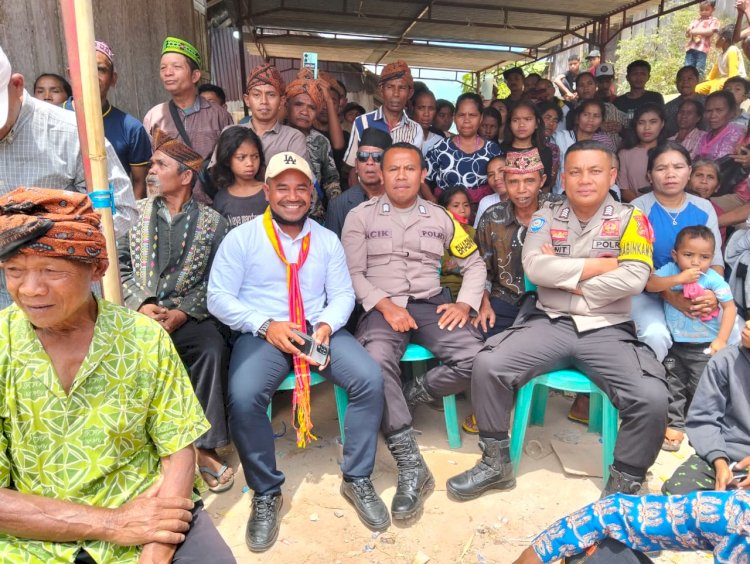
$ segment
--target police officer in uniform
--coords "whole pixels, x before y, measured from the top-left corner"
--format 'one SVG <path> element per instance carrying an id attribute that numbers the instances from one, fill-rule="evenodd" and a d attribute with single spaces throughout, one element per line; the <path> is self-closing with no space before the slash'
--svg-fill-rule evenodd
<path id="1" fill-rule="evenodd" d="M 649 347 L 638 342 L 630 315 L 631 297 L 643 291 L 652 268 L 652 232 L 646 217 L 634 207 L 616 202 L 608 192 L 616 177 L 613 153 L 597 141 L 584 141 L 573 144 L 566 154 L 563 181 L 567 198 L 561 202 L 545 204 L 532 218 L 523 248 L 523 267 L 528 278 L 538 286 L 538 303 L 528 302 L 510 329 L 489 339 L 473 365 L 472 395 L 483 456 L 473 468 L 448 480 L 447 489 L 452 497 L 461 501 L 476 498 L 488 489 L 512 489 L 515 485 L 509 450 L 508 430 L 514 391 L 536 376 L 558 369 L 573 368 L 580 370 L 608 395 L 622 417 L 609 478 L 603 496 L 616 492 L 637 493 L 649 467 L 657 457 L 666 427 L 668 395 L 664 370 Z"/>
<path id="2" fill-rule="evenodd" d="M 455 220 L 442 208 L 419 197 L 418 193 L 427 171 L 421 151 L 409 143 L 395 143 L 384 152 L 382 166 L 386 193 L 361 204 L 347 214 L 342 239 L 357 300 L 362 304 L 365 314 L 360 320 L 355 335 L 370 354 L 381 366 L 385 383 L 385 405 L 381 428 L 399 471 L 398 484 L 391 509 L 393 519 L 408 519 L 420 511 L 425 495 L 434 487 L 434 480 L 419 451 L 413 431 L 410 410 L 417 405 L 462 391 L 468 386 L 474 358 L 483 345 L 478 332 L 469 322 L 470 311 L 479 309 L 486 281 L 486 269 L 473 241 Z M 403 392 L 398 363 L 410 340 L 429 349 L 442 364 L 416 378 Z M 439 271 L 441 258 L 447 248 L 455 257 L 463 275 L 463 282 L 455 304 L 440 287 Z"/>

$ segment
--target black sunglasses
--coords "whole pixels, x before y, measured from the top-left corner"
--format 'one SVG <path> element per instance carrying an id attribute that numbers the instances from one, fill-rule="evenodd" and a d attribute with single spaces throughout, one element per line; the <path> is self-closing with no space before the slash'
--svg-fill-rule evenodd
<path id="1" fill-rule="evenodd" d="M 368 162 L 367 161 L 370 156 L 375 163 L 380 163 L 382 160 L 384 152 L 382 151 L 374 151 L 370 152 L 362 151 L 357 151 L 357 160 L 362 163 Z"/>

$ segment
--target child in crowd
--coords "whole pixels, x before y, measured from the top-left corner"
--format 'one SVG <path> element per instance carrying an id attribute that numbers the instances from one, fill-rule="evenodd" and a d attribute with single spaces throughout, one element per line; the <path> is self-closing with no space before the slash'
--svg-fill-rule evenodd
<path id="1" fill-rule="evenodd" d="M 731 92 L 736 100 L 737 106 L 732 123 L 736 123 L 747 129 L 750 122 L 750 114 L 743 110 L 742 105 L 747 99 L 750 92 L 750 81 L 740 76 L 730 77 L 724 84 L 723 90 Z"/>
<path id="2" fill-rule="evenodd" d="M 264 159 L 261 141 L 252 129 L 241 126 L 232 126 L 223 131 L 217 143 L 216 162 L 210 173 L 217 190 L 212 207 L 227 219 L 231 228 L 243 224 L 264 213 L 267 203 L 260 174 L 264 166 Z"/>
<path id="3" fill-rule="evenodd" d="M 677 235 L 672 253 L 673 262 L 667 263 L 652 274 L 646 286 L 647 292 L 660 292 L 668 290 L 681 291 L 686 298 L 692 299 L 701 295 L 707 290 L 711 290 L 719 301 L 723 314 L 716 310 L 699 318 L 689 317 L 668 303 L 664 304 L 666 321 L 672 337 L 673 344 L 664 362 L 670 394 L 668 428 L 662 449 L 666 451 L 678 451 L 684 437 L 685 417 L 702 373 L 710 357 L 726 346 L 736 319 L 736 309 L 729 286 L 722 276 L 711 268 L 715 246 L 714 234 L 707 226 L 692 226 L 683 228 Z"/>
<path id="4" fill-rule="evenodd" d="M 537 149 L 543 164 L 546 176 L 545 191 L 549 191 L 549 187 L 553 181 L 553 155 L 551 149 L 546 145 L 544 137 L 544 126 L 541 115 L 533 102 L 526 100 L 521 100 L 513 105 L 505 125 L 504 140 L 501 146 L 503 153 L 514 152 L 523 152 L 533 148 Z"/>
<path id="5" fill-rule="evenodd" d="M 719 168 L 715 161 L 708 159 L 698 159 L 693 164 L 690 179 L 688 186 L 688 190 L 703 199 L 710 200 L 720 184 L 720 173 Z M 712 204 L 718 216 L 722 215 L 723 211 L 713 200 Z M 720 227 L 722 241 L 726 243 L 726 227 Z"/>
<path id="6" fill-rule="evenodd" d="M 482 116 L 479 134 L 486 140 L 490 140 L 499 143 L 498 137 L 502 124 L 502 120 L 499 112 L 494 107 L 487 107 L 482 112 Z"/>
<path id="7" fill-rule="evenodd" d="M 482 198 L 479 203 L 474 223 L 474 229 L 477 228 L 479 221 L 486 210 L 491 206 L 507 199 L 507 191 L 504 180 L 504 171 L 506 163 L 506 159 L 505 155 L 499 155 L 492 158 L 487 165 L 487 183 L 493 189 L 493 193 Z"/>
<path id="8" fill-rule="evenodd" d="M 40 100 L 59 106 L 65 103 L 67 99 L 73 95 L 71 86 L 65 78 L 57 74 L 51 73 L 45 73 L 38 76 L 35 81 L 33 89 L 34 97 Z"/>
<path id="9" fill-rule="evenodd" d="M 622 201 L 629 202 L 640 195 L 639 190 L 650 185 L 647 174 L 648 151 L 664 141 L 665 114 L 663 105 L 652 103 L 647 103 L 636 109 L 630 128 L 635 132 L 635 140 L 626 140 L 626 145 L 619 152 L 620 167 L 617 182 L 622 194 Z"/>
<path id="10" fill-rule="evenodd" d="M 734 25 L 728 25 L 721 28 L 716 42 L 716 46 L 722 53 L 712 68 L 706 80 L 696 86 L 696 92 L 700 94 L 707 94 L 721 90 L 727 79 L 734 76 L 747 77 L 746 73 L 742 51 L 732 43 L 734 31 Z"/>
<path id="11" fill-rule="evenodd" d="M 710 49 L 712 36 L 719 31 L 720 23 L 718 19 L 713 16 L 715 5 L 715 1 L 704 1 L 699 3 L 699 17 L 692 21 L 686 30 L 685 35 L 688 39 L 686 47 L 684 66 L 691 66 L 697 69 L 700 74 L 704 76 L 706 66 L 707 56 Z"/>
<path id="12" fill-rule="evenodd" d="M 471 210 L 470 197 L 467 189 L 462 186 L 454 185 L 441 192 L 438 201 L 461 226 L 473 240 L 475 236 L 475 231 L 470 222 Z M 450 290 L 452 301 L 455 301 L 462 284 L 461 270 L 452 255 L 447 250 L 442 258 L 441 273 L 441 286 Z"/>
<path id="13" fill-rule="evenodd" d="M 661 491 L 672 495 L 685 494 L 698 490 L 715 490 L 722 491 L 735 488 L 742 490 L 750 489 L 750 480 L 747 476 L 750 463 L 750 355 L 750 322 L 746 322 L 741 335 L 741 344 L 728 347 L 710 359 L 699 383 L 687 417 L 687 435 L 695 453 L 684 462 L 664 485 Z"/>

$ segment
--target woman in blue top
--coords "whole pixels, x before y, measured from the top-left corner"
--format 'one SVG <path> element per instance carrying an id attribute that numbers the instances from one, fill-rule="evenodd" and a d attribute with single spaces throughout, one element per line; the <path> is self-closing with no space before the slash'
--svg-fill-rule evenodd
<path id="1" fill-rule="evenodd" d="M 671 254 L 677 234 L 686 226 L 704 225 L 712 231 L 716 242 L 712 268 L 723 275 L 724 269 L 721 250 L 721 237 L 716 213 L 711 203 L 685 191 L 690 177 L 691 163 L 690 155 L 683 146 L 673 141 L 666 141 L 648 152 L 647 175 L 654 191 L 632 200 L 632 204 L 643 212 L 648 218 L 654 233 L 653 254 L 654 269 L 658 269 L 673 260 Z M 668 290 L 656 294 L 644 293 L 633 298 L 632 307 L 632 317 L 636 324 L 639 339 L 651 347 L 659 360 L 663 361 L 673 342 L 665 320 L 663 300 L 688 316 L 708 314 L 717 307 L 716 297 L 711 291 L 690 301 L 679 293 Z"/>
<path id="2" fill-rule="evenodd" d="M 448 187 L 454 185 L 464 186 L 469 192 L 472 210 L 476 211 L 478 203 L 483 197 L 492 193 L 492 189 L 487 183 L 487 164 L 493 157 L 502 154 L 499 144 L 491 140 L 485 140 L 479 134 L 483 105 L 481 97 L 474 93 L 465 93 L 458 97 L 454 120 L 458 134 L 440 142 L 427 153 L 428 174 L 427 180 L 434 188 L 435 197 Z"/>

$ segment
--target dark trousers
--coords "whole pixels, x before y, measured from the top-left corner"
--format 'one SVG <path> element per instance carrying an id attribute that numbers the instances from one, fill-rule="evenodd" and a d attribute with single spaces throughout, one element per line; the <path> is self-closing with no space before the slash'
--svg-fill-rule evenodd
<path id="1" fill-rule="evenodd" d="M 687 343 L 675 342 L 670 349 L 668 354 L 664 361 L 670 398 L 668 416 L 668 427 L 677 430 L 684 431 L 686 415 L 701 376 L 710 358 L 704 351 L 711 343 Z"/>
<path id="2" fill-rule="evenodd" d="M 615 539 L 608 538 L 596 544 L 595 548 L 588 550 L 589 554 L 585 553 L 563 559 L 564 564 L 645 564 L 654 563 L 651 559 L 641 552 L 630 548 Z"/>
<path id="3" fill-rule="evenodd" d="M 209 317 L 201 322 L 191 319 L 171 334 L 174 345 L 189 373 L 193 388 L 198 399 L 211 426 L 210 430 L 195 442 L 195 447 L 203 449 L 212 449 L 227 445 L 229 441 L 225 404 L 226 404 L 226 387 L 229 352 L 227 344 L 228 331 L 214 318 Z"/>
<path id="4" fill-rule="evenodd" d="M 261 495 L 280 491 L 285 477 L 277 468 L 273 432 L 266 411 L 272 397 L 279 385 L 292 369 L 292 357 L 282 352 L 261 338 L 242 333 L 235 342 L 230 361 L 228 395 L 229 423 L 233 439 L 238 451 L 247 483 L 254 492 Z M 330 339 L 330 364 L 320 375 L 346 390 L 349 400 L 345 418 L 346 439 L 341 470 L 346 477 L 369 477 L 374 465 L 379 427 L 383 409 L 383 381 L 379 367 L 350 333 L 343 329 L 336 332 Z M 314 423 L 316 415 L 313 410 L 312 418 Z"/>
<path id="5" fill-rule="evenodd" d="M 662 491 L 665 495 L 686 495 L 695 491 L 709 491 L 715 489 L 716 474 L 712 465 L 696 454 L 691 456 L 676 469 L 672 476 L 663 484 Z"/>
<path id="6" fill-rule="evenodd" d="M 520 308 L 493 296 L 490 300 L 490 304 L 496 317 L 495 323 L 493 327 L 489 328 L 487 332 L 481 331 L 485 340 L 493 336 L 502 332 L 514 324 Z"/>
<path id="7" fill-rule="evenodd" d="M 231 564 L 236 563 L 236 559 L 204 509 L 203 502 L 199 500 L 192 511 L 192 521 L 183 543 L 179 544 L 172 559 L 172 563 L 179 564 Z M 91 564 L 95 562 L 85 550 L 80 550 L 73 564 Z"/>
<path id="8" fill-rule="evenodd" d="M 472 375 L 472 399 L 480 435 L 490 436 L 509 430 L 514 392 L 534 377 L 551 371 L 568 368 L 578 369 L 606 393 L 619 412 L 622 422 L 617 439 L 614 456 L 615 460 L 646 471 L 656 459 L 663 440 L 663 434 L 666 427 L 668 395 L 663 368 L 649 348 L 637 341 L 633 325 L 625 323 L 579 333 L 570 317 L 551 319 L 538 310 L 504 332 L 489 339 L 475 360 Z"/>
<path id="9" fill-rule="evenodd" d="M 403 395 L 399 362 L 410 340 L 429 349 L 441 364 L 429 370 L 425 376 L 425 385 L 429 393 L 439 398 L 466 390 L 470 382 L 472 363 L 482 344 L 478 331 L 468 323 L 462 328 L 451 331 L 440 329 L 437 322 L 441 316 L 435 312 L 438 305 L 450 302 L 441 294 L 429 300 L 410 301 L 406 308 L 417 324 L 418 329 L 403 333 L 394 331 L 380 312 L 372 309 L 361 318 L 355 335 L 370 355 L 382 368 L 385 393 L 385 405 L 381 428 L 386 435 L 412 425 L 412 418 Z"/>

